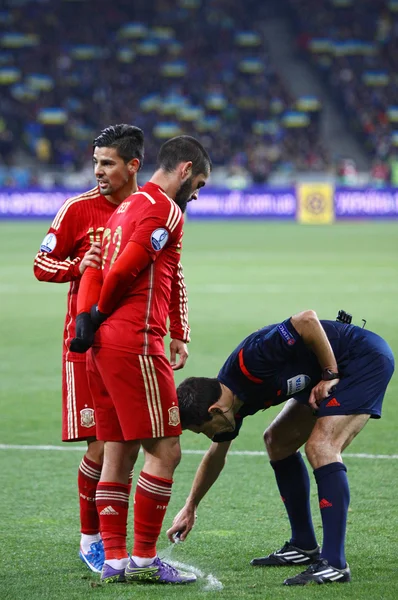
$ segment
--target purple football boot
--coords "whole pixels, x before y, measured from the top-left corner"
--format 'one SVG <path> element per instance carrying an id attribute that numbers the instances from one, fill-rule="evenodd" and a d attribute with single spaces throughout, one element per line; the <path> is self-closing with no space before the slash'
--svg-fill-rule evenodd
<path id="1" fill-rule="evenodd" d="M 187 573 L 176 569 L 167 563 L 162 561 L 159 557 L 156 557 L 152 564 L 146 567 L 138 567 L 131 558 L 130 558 L 125 570 L 125 580 L 128 582 L 154 583 L 163 584 L 181 584 L 192 583 L 196 581 L 196 576 L 192 573 Z"/>
<path id="2" fill-rule="evenodd" d="M 117 583 L 125 581 L 125 573 L 124 569 L 115 569 L 111 566 L 105 562 L 102 569 L 101 576 L 101 583 Z"/>

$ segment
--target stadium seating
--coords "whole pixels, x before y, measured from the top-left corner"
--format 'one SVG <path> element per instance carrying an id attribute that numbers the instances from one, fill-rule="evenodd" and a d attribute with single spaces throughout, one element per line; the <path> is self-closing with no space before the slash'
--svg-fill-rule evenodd
<path id="1" fill-rule="evenodd" d="M 47 0 L 7 0 L 5 9 L 0 12 L 0 155 L 0 185 L 24 185 L 23 167 L 31 165 L 55 165 L 73 173 L 88 164 L 91 158 L 90 142 L 101 128 L 115 122 L 131 122 L 143 128 L 146 135 L 146 162 L 153 165 L 160 142 L 181 132 L 195 135 L 208 147 L 216 165 L 229 165 L 229 176 L 239 179 L 239 173 L 249 171 L 254 182 L 264 182 L 275 169 L 322 170 L 327 163 L 327 156 L 319 142 L 318 125 L 321 106 L 314 97 L 291 98 L 270 61 L 260 27 L 267 17 L 267 3 L 256 0 L 133 0 L 115 0 L 107 2 L 61 0 L 55 4 Z"/>
<path id="2" fill-rule="evenodd" d="M 397 78 L 398 56 L 398 0 L 288 0 L 293 12 L 292 21 L 297 30 L 299 46 L 322 73 L 332 92 L 346 114 L 351 127 L 362 139 L 369 153 L 377 159 L 386 161 L 397 155 L 398 145 L 398 82 Z"/>

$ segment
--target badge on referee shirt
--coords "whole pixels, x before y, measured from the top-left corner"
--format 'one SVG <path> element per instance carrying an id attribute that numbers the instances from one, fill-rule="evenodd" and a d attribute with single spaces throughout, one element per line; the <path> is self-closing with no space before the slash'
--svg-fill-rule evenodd
<path id="1" fill-rule="evenodd" d="M 300 374 L 287 380 L 287 396 L 290 396 L 300 392 L 307 387 L 311 383 L 311 379 L 308 375 L 304 374 Z"/>

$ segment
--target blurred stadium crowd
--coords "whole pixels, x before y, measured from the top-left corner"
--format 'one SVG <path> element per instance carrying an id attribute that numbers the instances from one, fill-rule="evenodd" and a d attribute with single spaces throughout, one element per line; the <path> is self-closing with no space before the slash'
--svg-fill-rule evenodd
<path id="1" fill-rule="evenodd" d="M 146 162 L 153 165 L 157 149 L 164 139 L 183 133 L 195 134 L 209 150 L 216 165 L 227 165 L 229 176 L 244 185 L 248 182 L 265 183 L 276 169 L 325 172 L 332 167 L 328 150 L 321 141 L 319 127 L 322 106 L 314 96 L 291 97 L 281 75 L 271 63 L 262 29 L 272 0 L 113 0 L 3 0 L 0 15 L 0 186 L 35 185 L 44 166 L 71 173 L 89 169 L 91 158 L 91 141 L 100 129 L 112 123 L 131 122 L 143 128 L 146 136 Z M 300 50 L 318 69 L 345 114 L 354 133 L 361 137 L 384 183 L 389 180 L 398 143 L 398 129 L 397 68 L 398 0 L 282 0 L 295 29 Z"/>
<path id="2" fill-rule="evenodd" d="M 288 0 L 293 10 L 292 23 L 298 34 L 298 46 L 317 68 L 346 116 L 350 127 L 359 137 L 374 160 L 373 167 L 375 174 L 388 181 L 389 175 L 394 184 L 398 184 L 398 0 Z"/>

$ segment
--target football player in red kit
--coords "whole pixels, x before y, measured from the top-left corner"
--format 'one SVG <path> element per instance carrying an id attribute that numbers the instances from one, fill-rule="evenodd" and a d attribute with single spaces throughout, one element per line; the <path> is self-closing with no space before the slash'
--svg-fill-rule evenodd
<path id="1" fill-rule="evenodd" d="M 101 572 L 104 557 L 103 546 L 99 532 L 99 521 L 95 503 L 95 492 L 100 477 L 103 459 L 103 442 L 96 439 L 96 417 L 93 402 L 88 386 L 85 355 L 71 352 L 68 345 L 75 334 L 77 295 L 81 277 L 88 266 L 99 266 L 102 234 L 109 218 L 115 210 L 128 196 L 137 191 L 137 174 L 143 162 L 144 152 L 144 136 L 142 130 L 132 125 L 121 124 L 105 128 L 93 142 L 93 155 L 94 171 L 98 185 L 89 191 L 68 200 L 63 204 L 54 219 L 34 260 L 34 275 L 41 281 L 57 283 L 70 282 L 64 331 L 62 362 L 62 440 L 66 442 L 86 440 L 88 447 L 79 467 L 78 477 L 81 529 L 80 557 L 92 571 Z"/>
<path id="2" fill-rule="evenodd" d="M 179 136 L 163 144 L 158 157 L 158 168 L 148 183 L 122 203 L 107 223 L 102 242 L 102 273 L 93 269 L 86 270 L 79 295 L 76 337 L 71 347 L 83 352 L 93 345 L 87 360 L 90 387 L 95 403 L 98 439 L 106 441 L 104 463 L 96 494 L 96 500 L 105 552 L 105 561 L 101 578 L 103 582 L 136 581 L 179 584 L 195 581 L 194 575 L 179 571 L 159 559 L 156 552 L 156 544 L 171 495 L 173 473 L 180 460 L 180 417 L 172 367 L 165 356 L 164 343 L 174 281 L 179 271 L 184 210 L 188 201 L 196 198 L 210 174 L 211 162 L 207 152 L 195 139 L 188 136 Z M 129 559 L 126 544 L 128 501 L 128 477 L 142 445 L 146 461 L 138 479 L 134 504 L 134 545 Z M 178 354 L 185 353 L 184 330 L 175 331 Z M 94 329 L 100 325 L 99 329 L 94 340 Z"/>

